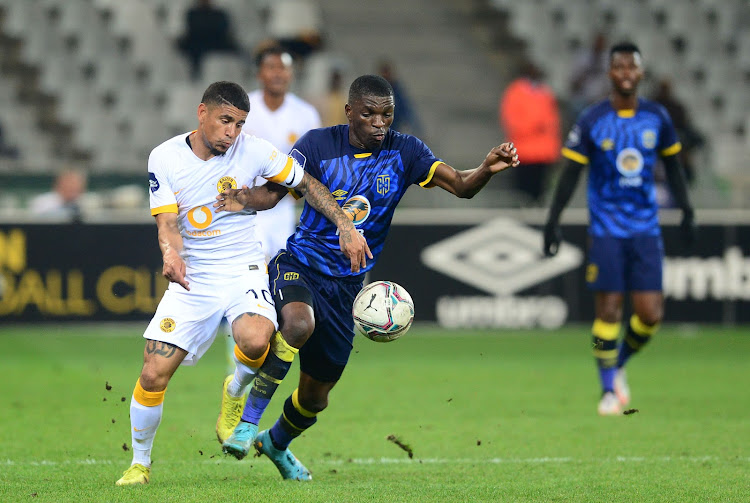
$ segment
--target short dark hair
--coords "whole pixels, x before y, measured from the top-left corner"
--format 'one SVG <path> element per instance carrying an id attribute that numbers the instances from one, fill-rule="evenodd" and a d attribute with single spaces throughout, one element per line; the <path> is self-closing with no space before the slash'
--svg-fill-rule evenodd
<path id="1" fill-rule="evenodd" d="M 258 69 L 262 65 L 265 58 L 270 55 L 276 55 L 281 57 L 285 54 L 289 55 L 290 58 L 292 58 L 291 54 L 286 49 L 279 45 L 274 44 L 268 45 L 258 50 L 255 56 L 255 64 Z"/>
<path id="2" fill-rule="evenodd" d="M 609 54 L 610 60 L 615 53 L 636 53 L 641 54 L 641 52 L 637 45 L 631 42 L 620 42 L 614 45 L 610 49 Z"/>
<path id="3" fill-rule="evenodd" d="M 222 105 L 227 104 L 235 107 L 240 110 L 250 112 L 250 104 L 248 94 L 240 85 L 233 82 L 225 81 L 220 81 L 210 84 L 203 95 L 201 102 L 207 105 Z"/>
<path id="4" fill-rule="evenodd" d="M 349 91 L 348 100 L 350 104 L 364 96 L 371 96 L 382 97 L 393 96 L 394 93 L 391 84 L 383 77 L 376 75 L 369 74 L 363 75 L 354 80 L 350 87 Z"/>

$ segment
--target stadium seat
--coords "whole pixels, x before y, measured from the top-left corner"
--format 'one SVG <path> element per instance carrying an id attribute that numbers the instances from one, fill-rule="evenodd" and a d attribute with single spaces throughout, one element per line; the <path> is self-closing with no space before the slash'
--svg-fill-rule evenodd
<path id="1" fill-rule="evenodd" d="M 61 47 L 50 48 L 44 61 L 40 67 L 39 90 L 50 96 L 56 96 L 63 91 L 63 88 L 67 86 L 77 86 L 82 80 L 80 68 L 73 64 L 66 56 Z"/>
<path id="2" fill-rule="evenodd" d="M 511 21 L 510 25 L 513 33 L 520 38 L 525 39 L 541 35 L 549 32 L 551 21 L 551 13 L 544 2 L 540 0 L 529 0 L 514 4 L 511 9 Z"/>
<path id="3" fill-rule="evenodd" d="M 33 11 L 30 18 L 26 21 L 41 28 L 18 36 L 22 39 L 22 46 L 20 55 L 23 61 L 32 65 L 40 65 L 52 58 L 49 51 L 56 50 L 60 51 L 62 44 L 60 37 L 46 26 L 45 18 L 39 10 Z"/>
<path id="4" fill-rule="evenodd" d="M 169 130 L 176 134 L 194 129 L 197 123 L 197 108 L 199 104 L 205 88 L 201 85 L 186 82 L 181 84 L 174 85 L 167 96 L 164 113 L 164 119 Z"/>
<path id="5" fill-rule="evenodd" d="M 184 33 L 186 18 L 186 11 L 195 3 L 194 0 L 149 0 L 156 12 L 160 9 L 164 10 L 164 18 L 161 27 L 167 37 L 174 42 Z"/>
<path id="6" fill-rule="evenodd" d="M 737 64 L 740 69 L 745 72 L 750 72 L 750 30 L 744 30 L 739 32 L 735 39 L 737 59 Z"/>
<path id="7" fill-rule="evenodd" d="M 270 36 L 278 39 L 285 38 L 293 38 L 302 33 L 320 33 L 322 25 L 322 19 L 320 11 L 316 3 L 306 0 L 278 0 L 269 4 L 268 32 Z"/>
<path id="8" fill-rule="evenodd" d="M 250 70 L 248 61 L 234 54 L 214 53 L 210 53 L 205 56 L 203 61 L 202 82 L 203 86 L 207 87 L 210 83 L 222 80 L 232 81 L 238 83 L 244 87 L 247 87 L 250 79 Z"/>
<path id="9" fill-rule="evenodd" d="M 588 39 L 588 35 L 592 28 L 591 19 L 591 6 L 588 2 L 581 0 L 565 1 L 555 0 L 551 8 L 560 12 L 560 17 L 563 24 L 563 32 L 566 38 L 572 38 L 580 41 L 584 41 Z"/>

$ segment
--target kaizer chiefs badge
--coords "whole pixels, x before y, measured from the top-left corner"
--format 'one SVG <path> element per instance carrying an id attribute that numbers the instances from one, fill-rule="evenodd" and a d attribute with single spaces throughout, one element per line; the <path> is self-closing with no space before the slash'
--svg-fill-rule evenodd
<path id="1" fill-rule="evenodd" d="M 166 333 L 170 333 L 174 330 L 176 325 L 175 321 L 171 318 L 163 318 L 161 321 L 160 326 L 161 330 Z"/>
<path id="2" fill-rule="evenodd" d="M 224 176 L 218 181 L 217 186 L 218 193 L 222 193 L 226 190 L 231 189 L 237 189 L 237 182 L 233 177 L 229 176 Z"/>

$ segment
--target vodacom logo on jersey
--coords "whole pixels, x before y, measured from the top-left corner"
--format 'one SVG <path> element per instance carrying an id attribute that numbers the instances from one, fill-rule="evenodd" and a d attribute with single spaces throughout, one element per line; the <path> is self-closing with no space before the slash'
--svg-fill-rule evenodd
<path id="1" fill-rule="evenodd" d="M 221 234 L 221 230 L 217 229 L 208 231 L 204 229 L 210 226 L 213 220 L 212 212 L 205 206 L 199 206 L 189 210 L 187 213 L 187 218 L 193 228 L 198 229 L 194 231 L 186 230 L 186 233 L 191 236 L 198 237 L 204 237 L 217 236 Z"/>

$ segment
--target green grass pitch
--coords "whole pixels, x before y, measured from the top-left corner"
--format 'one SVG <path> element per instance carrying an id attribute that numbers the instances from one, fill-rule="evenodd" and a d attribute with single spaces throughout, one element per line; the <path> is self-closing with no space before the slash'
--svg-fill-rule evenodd
<path id="1" fill-rule="evenodd" d="M 156 438 L 152 479 L 148 486 L 119 488 L 113 484 L 130 462 L 129 401 L 141 365 L 144 325 L 43 325 L 0 328 L 0 502 L 225 502 L 413 502 L 537 501 L 541 502 L 750 501 L 750 334 L 746 328 L 665 326 L 648 348 L 631 362 L 629 375 L 636 412 L 625 417 L 597 417 L 598 385 L 586 326 L 548 332 L 470 331 L 463 333 L 418 326 L 397 342 L 382 345 L 358 337 L 350 364 L 317 425 L 293 444 L 294 453 L 313 471 L 312 483 L 283 482 L 268 458 L 224 459 L 213 433 L 226 365 L 224 341 L 217 341 L 198 366 L 179 369 L 166 394 L 164 416 Z M 261 427 L 271 425 L 297 379 L 297 364 L 270 407 Z M 412 460 L 401 447 L 386 439 L 393 434 L 414 451 Z"/>

